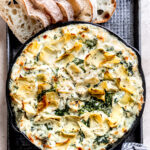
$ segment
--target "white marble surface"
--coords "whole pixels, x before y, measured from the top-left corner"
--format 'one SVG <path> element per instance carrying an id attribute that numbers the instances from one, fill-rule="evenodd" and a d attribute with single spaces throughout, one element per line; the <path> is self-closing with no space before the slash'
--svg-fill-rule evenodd
<path id="1" fill-rule="evenodd" d="M 143 124 L 144 138 L 143 140 L 145 145 L 149 146 L 150 148 L 150 0 L 141 0 L 141 4 L 142 8 L 141 13 L 141 33 L 142 57 L 142 62 L 145 75 L 146 79 L 147 87 L 147 99 L 143 117 Z M 5 86 L 7 70 L 6 53 L 6 31 L 5 24 L 0 17 L 0 150 L 6 150 L 7 148 L 7 109 L 5 99 Z"/>
<path id="2" fill-rule="evenodd" d="M 144 144 L 150 147 L 150 0 L 141 0 L 141 9 L 142 7 L 141 14 L 141 35 L 142 53 L 142 62 L 145 75 L 146 79 L 147 92 L 147 96 L 145 108 L 143 116 L 143 124 L 144 140 Z"/>

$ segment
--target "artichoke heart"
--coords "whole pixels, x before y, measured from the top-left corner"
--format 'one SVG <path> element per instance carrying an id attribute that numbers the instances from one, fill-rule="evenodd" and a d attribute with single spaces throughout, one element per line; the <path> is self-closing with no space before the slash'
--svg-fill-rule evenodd
<path id="1" fill-rule="evenodd" d="M 105 93 L 104 89 L 100 87 L 96 89 L 97 88 L 92 88 L 92 87 L 88 89 L 88 92 L 93 95 L 100 95 L 103 94 L 101 95 L 105 94 Z"/>

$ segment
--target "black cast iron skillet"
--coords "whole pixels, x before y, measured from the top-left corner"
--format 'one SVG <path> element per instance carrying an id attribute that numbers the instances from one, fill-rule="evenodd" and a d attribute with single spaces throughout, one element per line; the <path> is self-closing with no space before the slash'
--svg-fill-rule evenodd
<path id="1" fill-rule="evenodd" d="M 107 149 L 112 150 L 113 150 L 125 140 L 136 128 L 140 121 L 141 116 L 142 116 L 145 104 L 146 98 L 146 85 L 144 76 L 141 64 L 141 57 L 138 51 L 133 47 L 129 45 L 120 37 L 111 31 L 102 26 L 98 24 L 96 24 L 85 22 L 81 22 L 77 21 L 77 22 L 72 21 L 74 22 L 59 23 L 52 25 L 49 26 L 42 30 L 38 33 L 29 39 L 26 43 L 22 45 L 14 60 L 13 61 L 12 65 L 10 66 L 7 78 L 6 89 L 6 98 L 8 109 L 9 116 L 12 127 L 14 128 L 16 132 L 18 132 L 24 136 L 27 140 L 31 142 L 25 134 L 20 131 L 19 130 L 16 124 L 15 117 L 13 110 L 11 106 L 11 100 L 9 87 L 10 77 L 12 70 L 12 68 L 17 59 L 20 55 L 28 43 L 30 43 L 34 38 L 43 33 L 46 31 L 51 30 L 56 28 L 65 26 L 73 24 L 90 24 L 95 26 L 100 27 L 106 30 L 112 35 L 118 38 L 118 40 L 125 44 L 126 46 L 130 48 L 136 53 L 138 60 L 138 68 L 142 79 L 143 85 L 142 84 L 144 91 L 144 103 L 140 112 L 139 117 L 138 115 L 132 126 L 126 134 L 121 138 L 117 141 L 111 145 L 108 145 Z M 37 149 L 39 149 L 38 147 Z"/>

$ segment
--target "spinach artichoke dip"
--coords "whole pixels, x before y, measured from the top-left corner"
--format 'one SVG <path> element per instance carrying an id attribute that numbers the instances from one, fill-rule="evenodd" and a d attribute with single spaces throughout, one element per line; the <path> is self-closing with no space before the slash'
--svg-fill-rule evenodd
<path id="1" fill-rule="evenodd" d="M 31 142 L 41 149 L 48 150 L 105 150 L 107 146 L 112 144 L 121 138 L 131 127 L 142 108 L 143 100 L 143 95 L 142 80 L 138 68 L 138 60 L 135 52 L 128 47 L 107 31 L 106 30 L 96 26 L 87 24 L 74 24 L 47 31 L 32 40 L 24 49 L 21 54 L 17 59 L 12 69 L 10 82 L 9 83 L 10 94 L 18 128 L 26 135 Z"/>

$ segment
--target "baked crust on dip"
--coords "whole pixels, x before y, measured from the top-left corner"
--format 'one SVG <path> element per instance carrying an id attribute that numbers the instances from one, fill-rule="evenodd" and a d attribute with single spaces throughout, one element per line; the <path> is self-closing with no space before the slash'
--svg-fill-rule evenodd
<path id="1" fill-rule="evenodd" d="M 30 141 L 40 148 L 46 150 L 50 149 L 57 150 L 75 150 L 79 149 L 90 150 L 103 150 L 109 145 L 114 143 L 126 133 L 131 127 L 137 116 L 138 116 L 143 104 L 143 95 L 142 80 L 138 68 L 138 60 L 135 52 L 120 41 L 104 29 L 92 25 L 82 24 L 78 24 L 76 25 L 70 25 L 47 31 L 34 39 L 27 45 L 18 58 L 13 66 L 9 86 L 13 109 L 15 113 L 18 128 L 28 137 Z"/>

